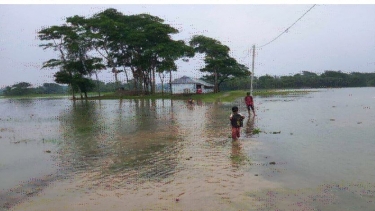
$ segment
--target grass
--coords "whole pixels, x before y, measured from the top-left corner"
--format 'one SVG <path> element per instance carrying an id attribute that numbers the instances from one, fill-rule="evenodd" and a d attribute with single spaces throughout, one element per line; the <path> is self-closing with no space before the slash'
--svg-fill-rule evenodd
<path id="1" fill-rule="evenodd" d="M 238 98 L 246 96 L 246 92 L 249 90 L 236 90 L 234 91 L 228 91 L 216 93 L 197 94 L 185 95 L 171 95 L 166 92 L 163 96 L 160 92 L 152 95 L 136 96 L 121 96 L 115 93 L 107 93 L 100 97 L 92 97 L 89 99 L 167 99 L 184 100 L 188 100 L 190 97 L 196 101 L 198 100 L 204 102 L 231 102 Z M 272 90 L 257 90 L 253 92 L 253 96 L 265 96 L 263 97 L 278 95 L 303 94 L 306 94 L 311 91 L 299 90 L 279 90 L 276 89 Z"/>
<path id="2" fill-rule="evenodd" d="M 112 93 L 106 94 L 100 97 L 96 96 L 97 97 L 92 97 L 88 98 L 93 100 L 98 99 L 149 99 L 153 100 L 160 99 L 166 99 L 183 100 L 187 100 L 190 98 L 194 99 L 195 101 L 199 100 L 205 102 L 229 102 L 235 100 L 236 98 L 244 96 L 245 92 L 244 91 L 240 91 L 235 91 L 226 92 L 212 93 L 201 94 L 181 95 L 171 95 L 167 93 L 164 94 L 158 93 L 152 95 L 134 96 L 122 96 L 115 93 Z"/>
<path id="3" fill-rule="evenodd" d="M 66 94 L 31 94 L 15 96 L 8 96 L 0 95 L 0 97 L 10 99 L 23 99 L 42 98 L 72 98 L 72 94 L 68 93 Z M 94 98 L 98 96 L 98 93 L 96 92 L 88 92 L 88 94 L 87 94 L 89 98 Z M 102 91 L 101 96 L 107 95 L 111 95 L 113 93 L 111 92 L 103 92 Z M 80 95 L 76 93 L 75 97 L 78 99 L 80 99 Z"/>
<path id="4" fill-rule="evenodd" d="M 231 161 L 235 164 L 242 165 L 240 164 L 251 163 L 250 157 L 249 159 L 246 155 L 240 154 L 235 154 L 230 156 Z"/>
<path id="5" fill-rule="evenodd" d="M 158 93 L 150 95 L 134 96 L 128 96 L 120 95 L 116 93 L 112 92 L 101 93 L 101 96 L 99 97 L 96 92 L 92 92 L 88 93 L 88 100 L 115 99 L 149 99 L 153 100 L 160 99 L 188 100 L 190 98 L 204 102 L 231 102 L 241 97 L 244 97 L 249 90 L 235 90 L 233 91 L 227 91 L 216 93 L 197 94 L 183 95 L 171 95 L 168 93 Z M 266 89 L 262 90 L 254 90 L 253 96 L 261 96 L 265 97 L 277 95 L 305 94 L 312 91 L 298 90 L 276 89 Z M 71 100 L 71 95 L 65 94 L 31 94 L 33 95 L 19 96 L 4 96 L 4 98 L 17 99 L 47 98 L 64 98 L 69 97 Z M 77 99 L 81 99 L 79 95 L 76 95 Z"/>
<path id="6" fill-rule="evenodd" d="M 252 132 L 254 134 L 260 134 L 258 133 L 263 132 L 258 128 L 254 128 Z"/>
<path id="7" fill-rule="evenodd" d="M 253 95 L 256 96 L 261 96 L 265 97 L 279 95 L 291 95 L 306 94 L 313 91 L 300 90 L 284 89 L 260 89 L 262 90 L 258 90 L 254 91 Z"/>
<path id="8" fill-rule="evenodd" d="M 3 98 L 14 99 L 24 99 L 41 98 L 65 98 L 71 96 L 67 94 L 27 94 L 29 95 L 12 96 L 2 96 Z"/>

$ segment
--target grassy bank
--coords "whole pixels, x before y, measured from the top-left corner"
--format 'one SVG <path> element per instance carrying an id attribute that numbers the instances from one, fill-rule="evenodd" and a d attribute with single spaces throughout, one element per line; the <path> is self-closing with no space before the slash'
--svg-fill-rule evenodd
<path id="1" fill-rule="evenodd" d="M 12 96 L 0 96 L 1 98 L 8 99 L 25 99 L 42 98 L 66 98 L 71 97 L 71 95 L 65 94 L 27 94 L 29 95 Z"/>
<path id="2" fill-rule="evenodd" d="M 216 93 L 199 94 L 181 95 L 171 95 L 168 93 L 162 94 L 158 93 L 151 95 L 135 96 L 131 96 L 121 95 L 117 93 L 102 93 L 100 98 L 96 92 L 88 93 L 88 100 L 117 99 L 164 99 L 187 100 L 190 98 L 204 102 L 231 102 L 238 98 L 245 96 L 248 90 L 236 90 L 234 91 L 228 91 Z M 262 96 L 264 97 L 278 95 L 305 94 L 312 91 L 300 90 L 274 89 L 272 90 L 254 90 L 253 96 Z M 71 95 L 63 94 L 32 94 L 34 95 L 20 96 L 2 96 L 2 98 L 17 99 L 47 98 L 72 98 Z M 79 95 L 77 99 L 80 100 Z"/>
<path id="3" fill-rule="evenodd" d="M 118 94 L 114 93 L 107 93 L 100 97 L 90 97 L 90 99 L 168 99 L 183 100 L 187 100 L 190 98 L 194 99 L 195 101 L 199 100 L 203 102 L 231 102 L 240 97 L 245 97 L 247 90 L 237 90 L 233 91 L 228 91 L 216 93 L 199 94 L 181 95 L 171 95 L 167 93 L 163 95 L 159 93 L 151 95 L 137 96 L 122 96 Z M 253 92 L 253 96 L 262 96 L 264 97 L 278 95 L 304 94 L 312 91 L 300 90 L 288 90 L 284 89 L 280 90 L 274 89 L 276 90 L 257 90 Z"/>
<path id="4" fill-rule="evenodd" d="M 0 95 L 0 98 L 7 99 L 27 99 L 42 98 L 47 99 L 52 98 L 56 99 L 63 98 L 67 98 L 72 99 L 72 95 L 70 94 L 27 94 L 27 95 L 9 96 Z M 89 92 L 88 95 L 88 99 L 95 98 L 98 96 L 98 93 L 96 92 Z M 102 96 L 105 95 L 110 95 L 113 93 L 111 92 L 106 92 L 101 94 Z M 79 97 L 81 96 L 76 94 L 76 98 L 77 100 L 82 99 Z"/>

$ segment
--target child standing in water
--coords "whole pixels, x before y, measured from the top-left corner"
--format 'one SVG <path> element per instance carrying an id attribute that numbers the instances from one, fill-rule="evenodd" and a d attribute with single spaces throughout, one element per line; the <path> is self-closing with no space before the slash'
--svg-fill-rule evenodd
<path id="1" fill-rule="evenodd" d="M 240 136 L 240 128 L 243 127 L 243 121 L 245 117 L 242 114 L 238 113 L 238 108 L 239 107 L 236 106 L 232 107 L 232 115 L 231 113 L 230 118 L 232 129 L 232 138 L 234 141 L 238 139 Z"/>
<path id="2" fill-rule="evenodd" d="M 245 101 L 248 111 L 249 117 L 250 115 L 250 110 L 252 110 L 254 116 L 255 116 L 255 112 L 254 105 L 253 97 L 250 94 L 250 92 L 247 92 L 247 96 L 245 97 Z"/>

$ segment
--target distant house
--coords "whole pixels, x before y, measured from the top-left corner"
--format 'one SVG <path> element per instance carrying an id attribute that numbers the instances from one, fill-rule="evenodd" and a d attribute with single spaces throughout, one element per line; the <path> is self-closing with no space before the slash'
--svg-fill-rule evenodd
<path id="1" fill-rule="evenodd" d="M 202 80 L 198 79 L 191 78 L 187 76 L 184 76 L 171 82 L 172 92 L 174 94 L 179 94 L 198 93 L 209 93 L 214 91 L 214 85 L 213 85 Z"/>

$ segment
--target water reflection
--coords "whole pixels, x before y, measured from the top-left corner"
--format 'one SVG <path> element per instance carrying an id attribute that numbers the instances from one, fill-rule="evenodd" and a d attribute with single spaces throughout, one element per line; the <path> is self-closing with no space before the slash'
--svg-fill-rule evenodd
<path id="1" fill-rule="evenodd" d="M 73 166 L 65 165 L 65 167 L 69 168 L 71 167 L 84 169 L 85 168 L 94 165 L 93 161 L 98 159 L 102 153 L 100 144 L 103 140 L 101 135 L 103 130 L 102 114 L 100 112 L 100 104 L 93 101 L 72 101 L 73 105 L 69 109 L 65 110 L 60 117 L 60 129 L 63 134 L 64 144 L 63 148 L 60 149 L 63 163 L 73 164 Z"/>
<path id="2" fill-rule="evenodd" d="M 231 160 L 231 164 L 234 169 L 238 169 L 240 166 L 244 164 L 249 160 L 247 156 L 243 151 L 241 144 L 242 143 L 238 140 L 234 140 L 236 141 L 232 141 L 231 155 L 230 156 Z"/>
<path id="3" fill-rule="evenodd" d="M 61 100 L 38 100 L 31 103 L 29 107 L 25 106 L 9 116 L 6 110 L 14 108 L 11 102 L 0 108 L 4 112 L 0 119 L 12 119 L 12 129 L 9 124 L 1 126 L 5 132 L 10 131 L 27 131 L 28 137 L 35 135 L 35 139 L 48 141 L 57 145 L 55 150 L 51 148 L 46 148 L 51 152 L 47 155 L 53 155 L 60 160 L 57 165 L 67 173 L 79 173 L 84 172 L 91 184 L 109 184 L 102 181 L 110 181 L 117 176 L 117 187 L 128 187 L 130 183 L 136 185 L 139 180 L 159 180 L 180 173 L 200 177 L 208 166 L 203 163 L 220 163 L 226 166 L 231 163 L 230 156 L 231 148 L 228 136 L 230 129 L 228 118 L 230 109 L 223 104 L 205 104 L 198 102 L 193 105 L 186 105 L 186 101 L 134 99 L 130 100 L 75 101 Z M 233 165 L 242 165 L 244 150 L 235 146 L 232 149 L 233 157 Z M 20 134 L 12 132 L 18 140 Z M 19 127 L 15 128 L 15 122 L 19 123 Z M 33 118 L 29 118 L 30 114 L 34 114 Z"/>
<path id="4" fill-rule="evenodd" d="M 105 101 L 104 102 L 86 101 L 76 101 L 71 108 L 63 112 L 60 119 L 65 145 L 62 149 L 63 159 L 66 165 L 74 171 L 88 170 L 95 171 L 100 171 L 105 174 L 109 175 L 113 173 L 122 173 L 126 171 L 136 171 L 140 177 L 152 178 L 155 177 L 161 178 L 167 176 L 173 172 L 176 165 L 176 156 L 178 152 L 176 145 L 179 139 L 178 132 L 178 125 L 175 120 L 172 101 L 139 99 L 133 100 Z"/>
<path id="5" fill-rule="evenodd" d="M 179 149 L 177 146 L 179 140 L 178 131 L 178 125 L 175 120 L 175 116 L 173 101 L 159 100 L 137 100 L 131 100 L 133 106 L 128 108 L 129 112 L 132 113 L 131 122 L 124 120 L 123 122 L 127 124 L 135 124 L 135 129 L 133 132 L 115 131 L 115 144 L 113 150 L 113 154 L 109 168 L 110 172 L 120 172 L 126 170 L 131 170 L 136 171 L 138 176 L 149 179 L 158 179 L 163 178 L 173 173 L 177 163 L 176 159 Z"/>
<path id="6" fill-rule="evenodd" d="M 248 118 L 246 123 L 245 134 L 246 134 L 245 137 L 247 137 L 247 138 L 252 136 L 254 128 L 254 123 L 255 117 L 253 114 L 252 116 Z"/>
<path id="7" fill-rule="evenodd" d="M 13 104 L 17 107 L 19 106 L 25 108 L 27 108 L 35 104 L 35 100 L 33 99 L 9 99 L 9 102 Z"/>

